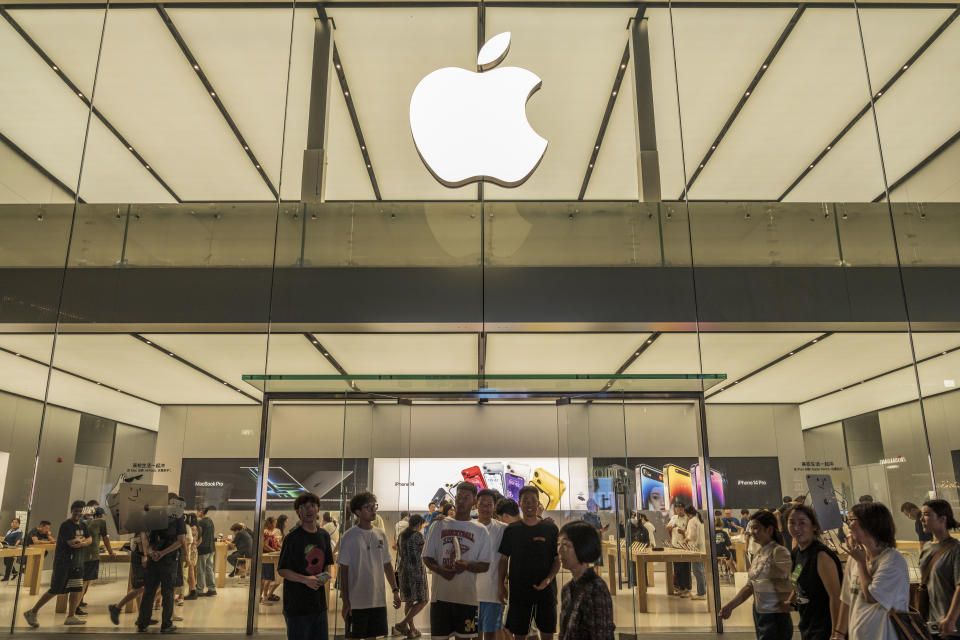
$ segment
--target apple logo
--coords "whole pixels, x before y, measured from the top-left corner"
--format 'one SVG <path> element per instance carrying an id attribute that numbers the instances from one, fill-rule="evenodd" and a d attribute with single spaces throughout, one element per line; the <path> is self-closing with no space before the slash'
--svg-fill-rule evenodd
<path id="1" fill-rule="evenodd" d="M 528 122 L 525 109 L 527 100 L 541 85 L 541 78 L 529 71 L 515 66 L 491 70 L 506 57 L 510 43 L 510 32 L 504 32 L 488 40 L 480 50 L 477 60 L 479 72 L 453 67 L 441 68 L 425 76 L 414 90 L 410 104 L 410 124 L 415 145 L 424 163 L 437 180 L 449 187 L 457 187 L 483 179 L 507 187 L 519 186 L 531 175 L 543 157 L 548 142 L 535 132 Z"/>

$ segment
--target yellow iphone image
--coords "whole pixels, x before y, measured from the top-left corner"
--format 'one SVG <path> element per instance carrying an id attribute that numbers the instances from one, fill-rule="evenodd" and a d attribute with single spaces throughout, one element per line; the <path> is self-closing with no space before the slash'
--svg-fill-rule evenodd
<path id="1" fill-rule="evenodd" d="M 558 506 L 561 498 L 565 491 L 565 483 L 559 478 L 543 468 L 537 468 L 533 473 L 530 483 L 538 487 L 550 500 L 544 509 L 548 510 L 553 510 Z"/>

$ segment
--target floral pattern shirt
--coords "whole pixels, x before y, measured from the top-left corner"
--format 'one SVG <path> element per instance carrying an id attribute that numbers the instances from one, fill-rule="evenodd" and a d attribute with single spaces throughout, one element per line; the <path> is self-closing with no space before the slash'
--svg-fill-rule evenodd
<path id="1" fill-rule="evenodd" d="M 571 581 L 564 585 L 562 592 L 559 640 L 613 640 L 615 629 L 612 600 L 606 583 L 590 568 L 577 580 Z"/>

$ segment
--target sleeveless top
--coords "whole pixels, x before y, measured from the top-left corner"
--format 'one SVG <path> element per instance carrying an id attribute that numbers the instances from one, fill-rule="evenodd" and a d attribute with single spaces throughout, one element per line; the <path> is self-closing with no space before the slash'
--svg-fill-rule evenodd
<path id="1" fill-rule="evenodd" d="M 832 625 L 829 596 L 818 573 L 818 559 L 821 552 L 826 553 L 836 566 L 838 581 L 842 581 L 842 570 L 840 561 L 835 552 L 818 540 L 814 540 L 805 550 L 797 548 L 792 551 L 793 569 L 790 577 L 799 602 L 798 607 L 800 618 L 798 627 L 804 640 L 828 640 L 832 632 Z"/>

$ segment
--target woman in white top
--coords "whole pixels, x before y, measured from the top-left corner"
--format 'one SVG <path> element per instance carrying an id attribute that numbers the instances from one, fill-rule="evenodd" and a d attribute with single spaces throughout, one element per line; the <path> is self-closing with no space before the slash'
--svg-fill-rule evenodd
<path id="1" fill-rule="evenodd" d="M 845 551 L 848 555 L 841 591 L 841 605 L 837 627 L 831 636 L 832 640 L 897 640 L 898 636 L 889 617 L 890 610 L 907 610 L 909 605 L 909 575 L 906 561 L 895 548 L 895 525 L 890 511 L 881 502 L 858 503 L 852 507 L 849 518 L 850 537 Z"/>
<path id="2" fill-rule="evenodd" d="M 687 527 L 685 533 L 685 545 L 690 549 L 704 554 L 705 549 L 704 526 L 700 515 L 696 508 L 690 505 L 685 507 L 685 512 L 688 518 Z M 697 588 L 696 595 L 691 598 L 695 600 L 705 600 L 706 588 L 705 574 L 703 562 L 692 562 L 691 567 L 696 583 Z"/>
<path id="3" fill-rule="evenodd" d="M 773 513 L 766 511 L 757 511 L 750 517 L 745 535 L 749 536 L 761 547 L 753 558 L 748 573 L 748 582 L 732 600 L 722 607 L 718 615 L 723 619 L 728 619 L 734 609 L 754 595 L 754 618 L 758 640 L 790 640 L 793 636 L 793 623 L 789 613 L 791 608 L 788 602 L 793 593 L 793 587 L 791 582 L 792 560 L 790 553 L 783 545 L 783 539 L 777 527 L 777 520 Z"/>

